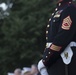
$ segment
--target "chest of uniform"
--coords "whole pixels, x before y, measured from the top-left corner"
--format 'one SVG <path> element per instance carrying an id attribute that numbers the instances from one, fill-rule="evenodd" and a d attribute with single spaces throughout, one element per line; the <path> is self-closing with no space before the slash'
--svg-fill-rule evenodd
<path id="1" fill-rule="evenodd" d="M 59 10 L 57 11 L 52 14 L 51 21 L 50 20 L 51 25 L 59 25 L 61 16 L 61 12 L 64 10 Z"/>
<path id="2" fill-rule="evenodd" d="M 51 32 L 52 33 L 56 34 L 54 33 L 58 32 L 59 27 L 61 18 L 61 14 L 63 10 L 58 10 L 53 13 L 52 14 L 51 18 L 49 20 L 49 24 L 47 25 L 46 34 Z"/>

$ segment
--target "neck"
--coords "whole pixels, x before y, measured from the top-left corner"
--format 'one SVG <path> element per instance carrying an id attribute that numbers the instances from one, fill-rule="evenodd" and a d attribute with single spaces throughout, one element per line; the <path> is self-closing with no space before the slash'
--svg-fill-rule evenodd
<path id="1" fill-rule="evenodd" d="M 71 4 L 72 2 L 72 0 L 59 0 L 59 3 L 58 1 L 57 6 L 62 6 L 66 4 Z"/>
<path id="2" fill-rule="evenodd" d="M 72 0 L 60 0 L 56 3 L 63 3 L 72 2 Z"/>

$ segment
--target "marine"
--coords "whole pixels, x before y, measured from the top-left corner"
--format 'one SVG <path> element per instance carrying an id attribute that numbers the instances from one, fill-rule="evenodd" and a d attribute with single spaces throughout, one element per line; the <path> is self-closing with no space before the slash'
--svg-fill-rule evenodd
<path id="1" fill-rule="evenodd" d="M 75 52 L 74 51 L 76 50 L 75 46 L 76 48 L 76 8 L 74 4 L 73 5 L 72 0 L 59 0 L 56 7 L 54 12 L 52 14 L 50 20 L 49 18 L 49 23 L 47 24 L 46 33 L 46 47 L 43 54 L 43 58 L 39 61 L 38 66 L 39 72 L 40 70 L 41 75 L 49 75 L 49 74 L 47 70 L 51 68 L 53 66 L 54 66 L 59 59 L 65 63 L 66 64 L 71 64 L 71 60 L 72 62 L 74 57 Z M 56 75 L 56 71 L 55 74 L 53 73 L 51 75 Z M 70 47 L 74 47 L 73 49 Z M 64 56 L 65 58 L 65 59 L 63 58 Z M 68 60 L 68 61 L 66 60 L 67 58 Z M 61 61 L 60 65 L 62 63 Z M 54 72 L 56 70 L 52 71 Z M 71 53 L 71 57 L 70 55 Z M 62 75 L 64 75 L 63 73 Z"/>

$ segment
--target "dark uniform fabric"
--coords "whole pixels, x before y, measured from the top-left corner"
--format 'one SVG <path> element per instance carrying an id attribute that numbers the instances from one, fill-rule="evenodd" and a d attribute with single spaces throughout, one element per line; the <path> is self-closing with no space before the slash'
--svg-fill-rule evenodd
<path id="1" fill-rule="evenodd" d="M 71 63 L 68 65 L 67 66 L 63 63 L 62 58 L 58 59 L 54 64 L 54 65 L 51 66 L 48 70 L 49 75 L 72 75 L 76 75 L 76 64 L 75 66 L 76 62 L 76 47 L 73 47 L 72 50 L 74 54 L 73 53 L 73 57 Z M 66 69 L 66 67 L 67 67 L 67 68 Z M 68 74 L 66 74 L 66 73 L 67 73 Z"/>
<path id="2" fill-rule="evenodd" d="M 46 43 L 52 43 L 49 48 L 46 48 L 43 55 L 43 62 L 46 67 L 50 67 L 54 64 L 59 60 L 61 59 L 60 55 L 62 51 L 63 52 L 67 45 L 72 41 L 76 42 L 76 7 L 72 4 L 71 0 L 65 0 L 67 1 L 64 0 L 58 3 L 56 8 L 54 12 L 49 20 L 49 24 L 47 25 L 46 32 Z M 62 73 L 61 75 L 63 75 Z"/>

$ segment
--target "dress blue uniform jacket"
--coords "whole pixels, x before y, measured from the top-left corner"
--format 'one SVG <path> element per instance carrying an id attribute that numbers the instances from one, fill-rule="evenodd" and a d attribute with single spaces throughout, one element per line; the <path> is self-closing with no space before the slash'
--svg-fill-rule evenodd
<path id="1" fill-rule="evenodd" d="M 58 3 L 56 8 L 54 12 L 52 14 L 50 20 L 49 18 L 49 22 L 46 29 L 46 43 L 52 43 L 49 48 L 45 48 L 43 56 L 43 62 L 46 67 L 49 67 L 53 65 L 60 57 L 61 52 L 65 51 L 64 50 L 71 41 L 75 41 L 76 43 L 76 8 L 71 1 L 69 2 L 70 1 L 65 2 L 67 1 L 62 1 Z"/>

